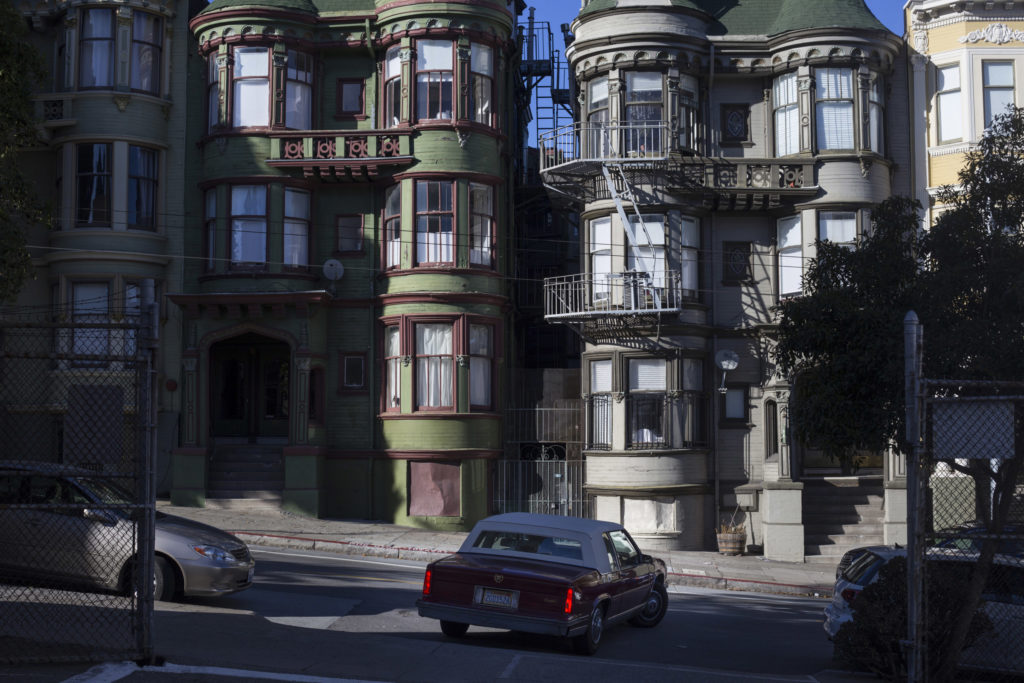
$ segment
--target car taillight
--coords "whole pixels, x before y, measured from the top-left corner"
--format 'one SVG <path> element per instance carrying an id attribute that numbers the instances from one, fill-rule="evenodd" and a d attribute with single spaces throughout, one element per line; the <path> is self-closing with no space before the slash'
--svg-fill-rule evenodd
<path id="1" fill-rule="evenodd" d="M 423 585 L 423 595 L 429 595 L 431 591 L 431 575 L 432 573 L 430 569 L 426 569 Z"/>
<path id="2" fill-rule="evenodd" d="M 855 598 L 859 593 L 860 591 L 851 588 L 847 588 L 842 590 L 840 594 L 843 599 L 849 604 L 853 602 Z"/>
<path id="3" fill-rule="evenodd" d="M 564 607 L 564 614 L 571 614 L 573 606 L 573 588 L 567 589 Z"/>

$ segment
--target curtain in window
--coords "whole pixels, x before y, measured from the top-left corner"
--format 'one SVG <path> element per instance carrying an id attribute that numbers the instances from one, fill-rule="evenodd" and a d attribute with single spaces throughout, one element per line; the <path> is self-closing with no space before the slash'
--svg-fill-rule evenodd
<path id="1" fill-rule="evenodd" d="M 590 367 L 591 373 L 591 380 L 590 393 L 607 393 L 612 391 L 612 360 L 597 360 L 591 362 Z"/>
<path id="2" fill-rule="evenodd" d="M 160 18 L 150 14 L 136 11 L 133 15 L 133 32 L 131 85 L 132 89 L 153 93 L 159 93 L 160 79 L 162 32 L 162 22 Z"/>
<path id="3" fill-rule="evenodd" d="M 796 73 L 787 73 L 775 79 L 773 87 L 773 98 L 775 110 L 776 157 L 799 153 L 799 110 L 797 92 L 797 78 Z"/>
<path id="4" fill-rule="evenodd" d="M 232 190 L 231 198 L 232 216 L 232 233 L 231 238 L 232 262 L 263 263 L 266 259 L 266 186 L 234 186 Z"/>
<path id="5" fill-rule="evenodd" d="M 234 93 L 233 112 L 234 126 L 269 126 L 269 51 L 264 48 L 236 48 L 234 70 Z"/>
<path id="6" fill-rule="evenodd" d="M 590 234 L 591 272 L 594 300 L 608 299 L 610 292 L 611 254 L 611 219 L 606 217 L 592 220 L 590 224 Z"/>
<path id="7" fill-rule="evenodd" d="M 127 221 L 130 226 L 140 228 L 155 229 L 156 225 L 157 167 L 157 151 L 132 145 L 129 149 L 128 194 L 128 210 Z"/>
<path id="8" fill-rule="evenodd" d="M 491 124 L 493 81 L 493 51 L 491 47 L 472 42 L 471 49 L 471 71 L 473 71 L 470 108 L 474 121 L 487 125 Z"/>
<path id="9" fill-rule="evenodd" d="M 453 252 L 452 183 L 447 181 L 438 182 L 428 181 L 418 181 L 416 185 L 417 199 L 417 263 L 450 263 L 454 261 Z"/>
<path id="10" fill-rule="evenodd" d="M 937 78 L 939 121 L 939 142 L 958 140 L 962 138 L 962 113 L 959 66 L 951 66 L 938 69 Z"/>
<path id="11" fill-rule="evenodd" d="M 308 238 L 310 211 L 310 193 L 289 189 L 285 189 L 285 214 L 283 248 L 284 256 L 284 265 L 291 267 L 303 267 L 308 265 Z"/>
<path id="12" fill-rule="evenodd" d="M 663 410 L 664 392 L 667 386 L 666 375 L 666 364 L 664 359 L 630 359 L 628 365 L 628 379 L 630 393 L 637 392 L 636 395 L 631 395 L 628 402 L 628 412 L 630 428 L 630 445 L 649 444 L 659 444 L 664 441 L 663 420 Z"/>
<path id="13" fill-rule="evenodd" d="M 392 127 L 399 125 L 401 117 L 401 65 L 400 50 L 397 46 L 387 51 L 385 66 L 385 126 Z"/>
<path id="14" fill-rule="evenodd" d="M 779 291 L 780 295 L 799 293 L 802 288 L 802 230 L 800 216 L 794 216 L 779 220 L 778 226 Z"/>
<path id="15" fill-rule="evenodd" d="M 386 231 L 386 267 L 396 267 L 400 265 L 401 251 L 401 185 L 394 185 L 386 190 L 385 203 Z"/>
<path id="16" fill-rule="evenodd" d="M 310 56 L 304 53 L 288 50 L 287 57 L 286 117 L 285 127 L 307 131 L 311 126 L 312 100 L 312 60 Z"/>
<path id="17" fill-rule="evenodd" d="M 110 145 L 105 143 L 83 143 L 76 146 L 77 158 L 77 225 L 82 227 L 109 226 L 111 221 L 111 186 Z"/>
<path id="18" fill-rule="evenodd" d="M 819 149 L 854 149 L 852 85 L 852 71 L 848 69 L 834 69 L 830 68 L 817 70 L 818 98 L 816 124 Z"/>
<path id="19" fill-rule="evenodd" d="M 90 9 L 83 11 L 82 22 L 79 74 L 79 88 L 103 88 L 112 87 L 114 82 L 114 40 L 112 10 L 106 9 Z"/>
<path id="20" fill-rule="evenodd" d="M 680 265 L 681 273 L 681 285 L 683 297 L 694 299 L 698 297 L 699 269 L 699 249 L 700 245 L 699 224 L 698 219 L 682 216 Z"/>
<path id="21" fill-rule="evenodd" d="M 417 400 L 419 406 L 440 407 L 453 406 L 452 378 L 452 326 L 448 324 L 421 324 L 416 326 L 417 368 Z"/>
<path id="22" fill-rule="evenodd" d="M 385 355 L 387 359 L 386 378 L 386 408 L 400 408 L 401 380 L 401 357 L 399 326 L 387 326 L 385 333 Z"/>
<path id="23" fill-rule="evenodd" d="M 819 219 L 819 237 L 823 240 L 828 240 L 838 244 L 852 246 L 856 239 L 856 214 L 852 212 L 821 212 Z"/>
<path id="24" fill-rule="evenodd" d="M 449 119 L 453 118 L 452 105 L 452 45 L 451 41 L 423 40 L 417 42 L 417 112 L 419 120 L 442 119 Z"/>
<path id="25" fill-rule="evenodd" d="M 471 357 L 470 364 L 470 386 L 471 404 L 478 406 L 491 406 L 491 378 L 492 374 L 491 361 L 491 327 L 486 325 L 470 325 L 469 352 Z"/>

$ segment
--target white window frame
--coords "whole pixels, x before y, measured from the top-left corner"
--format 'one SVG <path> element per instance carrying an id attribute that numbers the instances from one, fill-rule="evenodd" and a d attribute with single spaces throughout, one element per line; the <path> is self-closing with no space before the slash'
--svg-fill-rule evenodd
<path id="1" fill-rule="evenodd" d="M 775 134 L 775 155 L 779 157 L 797 154 L 800 150 L 800 125 L 798 87 L 798 77 L 796 72 L 790 72 L 774 78 L 773 89 L 774 122 Z"/>
<path id="2" fill-rule="evenodd" d="M 254 46 L 236 46 L 233 53 L 234 61 L 232 68 L 232 124 L 234 128 L 265 127 L 270 126 L 270 101 L 271 51 L 270 47 Z"/>
<path id="3" fill-rule="evenodd" d="M 945 144 L 964 140 L 964 123 L 962 97 L 961 69 L 959 63 L 938 67 L 936 71 L 936 108 L 937 112 L 936 131 L 936 143 Z"/>
<path id="4" fill-rule="evenodd" d="M 611 295 L 612 253 L 612 240 L 611 219 L 610 215 L 590 220 L 588 233 L 589 261 L 589 267 L 592 285 L 592 298 L 593 302 L 608 300 Z"/>
<path id="5" fill-rule="evenodd" d="M 982 80 L 984 111 L 984 129 L 990 128 L 996 115 L 1006 114 L 1007 105 L 1015 105 L 1015 63 L 1011 60 L 983 60 L 982 65 Z M 997 75 L 1008 76 L 1008 80 L 1000 81 L 992 77 Z M 1001 74 L 994 73 L 990 67 L 1003 67 Z"/>
<path id="6" fill-rule="evenodd" d="M 818 225 L 819 239 L 823 241 L 828 240 L 834 244 L 848 248 L 855 248 L 857 237 L 857 211 L 820 211 L 818 215 Z"/>
<path id="7" fill-rule="evenodd" d="M 784 297 L 802 294 L 803 255 L 802 217 L 798 214 L 779 219 L 777 225 L 778 277 L 779 289 L 779 296 Z"/>
<path id="8" fill-rule="evenodd" d="M 853 69 L 848 67 L 829 67 L 816 69 L 815 74 L 817 87 L 815 112 L 817 147 L 819 151 L 852 150 L 856 148 L 855 113 L 855 82 Z"/>

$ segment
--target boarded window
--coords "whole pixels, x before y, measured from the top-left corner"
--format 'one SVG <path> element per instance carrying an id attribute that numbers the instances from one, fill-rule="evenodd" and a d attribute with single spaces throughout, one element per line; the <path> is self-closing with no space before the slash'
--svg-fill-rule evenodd
<path id="1" fill-rule="evenodd" d="M 460 465 L 456 463 L 411 461 L 409 465 L 409 516 L 458 516 L 460 512 Z"/>

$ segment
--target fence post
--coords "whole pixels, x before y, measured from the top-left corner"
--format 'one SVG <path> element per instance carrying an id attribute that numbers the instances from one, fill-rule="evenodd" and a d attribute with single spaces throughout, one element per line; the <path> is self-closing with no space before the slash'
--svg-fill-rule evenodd
<path id="1" fill-rule="evenodd" d="M 924 471 L 921 464 L 921 454 L 919 446 L 921 436 L 920 391 L 921 348 L 923 333 L 916 313 L 910 310 L 904 318 L 906 438 L 908 446 L 907 557 L 907 640 L 905 644 L 908 651 L 908 683 L 916 683 L 925 680 L 925 640 L 922 625 L 923 593 L 923 563 L 921 523 L 922 485 Z"/>
<path id="2" fill-rule="evenodd" d="M 137 474 L 141 479 L 141 499 L 140 514 L 136 517 L 138 526 L 139 574 L 137 586 L 140 605 L 139 613 L 140 623 L 138 646 L 144 662 L 152 658 L 152 633 L 154 609 L 154 594 L 153 589 L 155 541 L 156 441 L 156 384 L 155 357 L 158 341 L 159 314 L 155 294 L 154 280 L 146 278 L 142 281 L 140 291 L 142 313 L 137 334 L 139 342 L 136 346 L 136 381 L 138 385 L 138 418 L 140 422 L 140 437 Z"/>

